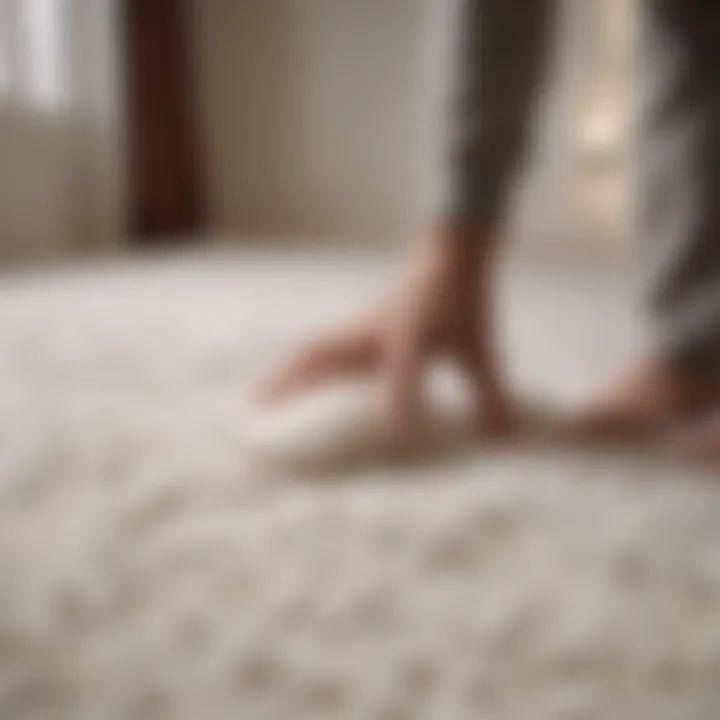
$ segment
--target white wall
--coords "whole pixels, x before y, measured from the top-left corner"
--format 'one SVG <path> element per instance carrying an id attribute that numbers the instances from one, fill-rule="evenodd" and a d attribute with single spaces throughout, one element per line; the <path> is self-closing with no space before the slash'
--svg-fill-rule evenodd
<path id="1" fill-rule="evenodd" d="M 327 234 L 339 237 L 387 237 L 400 232 L 415 215 L 428 184 L 446 84 L 456 0 L 190 0 L 194 2 L 212 222 L 217 232 L 277 232 L 307 235 Z M 576 174 L 586 170 L 577 161 L 577 108 L 588 106 L 588 70 L 578 63 L 578 52 L 587 54 L 588 37 L 602 21 L 599 0 L 565 0 L 559 53 L 560 85 L 552 97 L 557 101 L 543 145 L 542 166 L 535 172 L 519 211 L 518 234 L 543 237 L 532 242 L 597 246 L 602 252 L 608 248 L 607 234 L 619 231 L 610 205 L 586 207 L 588 198 L 573 198 L 578 210 L 568 219 L 568 188 L 578 189 Z M 598 233 L 598 218 L 588 219 L 589 211 L 600 213 L 606 226 Z M 614 167 L 610 184 L 617 189 L 617 171 Z"/>
<path id="2" fill-rule="evenodd" d="M 418 94 L 418 45 L 421 37 L 423 1 L 408 0 L 197 0 L 196 12 L 202 76 L 204 119 L 207 135 L 211 191 L 211 214 L 218 229 L 232 231 L 243 228 L 316 233 L 376 233 L 398 225 L 406 212 L 411 196 L 410 137 L 416 122 L 412 109 Z"/>

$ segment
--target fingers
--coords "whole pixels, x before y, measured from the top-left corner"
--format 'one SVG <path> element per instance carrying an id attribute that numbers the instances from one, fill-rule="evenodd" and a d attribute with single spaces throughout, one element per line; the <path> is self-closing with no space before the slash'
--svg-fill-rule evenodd
<path id="1" fill-rule="evenodd" d="M 404 327 L 393 329 L 392 337 L 388 338 L 385 348 L 385 380 L 387 384 L 386 407 L 386 417 L 390 431 L 396 439 L 402 442 L 410 440 L 417 430 L 417 426 L 421 411 L 421 378 L 425 357 L 422 336 L 407 322 Z"/>
<path id="2" fill-rule="evenodd" d="M 338 334 L 315 342 L 300 351 L 290 363 L 268 381 L 263 384 L 256 395 L 256 400 L 261 404 L 273 404 L 281 402 L 335 377 L 369 371 L 375 363 L 378 355 L 371 333 L 359 331 L 351 334 Z"/>
<path id="3" fill-rule="evenodd" d="M 471 384 L 478 432 L 482 437 L 505 438 L 513 436 L 517 432 L 518 421 L 513 404 L 505 388 L 503 381 L 488 352 L 474 344 L 459 351 L 458 359 Z"/>

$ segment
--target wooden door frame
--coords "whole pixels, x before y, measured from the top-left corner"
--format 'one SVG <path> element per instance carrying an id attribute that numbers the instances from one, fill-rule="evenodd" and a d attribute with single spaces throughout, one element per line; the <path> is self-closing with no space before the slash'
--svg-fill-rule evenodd
<path id="1" fill-rule="evenodd" d="M 128 233 L 141 246 L 197 237 L 204 227 L 204 185 L 200 165 L 196 86 L 192 53 L 190 10 L 185 0 L 120 0 L 124 40 L 126 108 Z"/>

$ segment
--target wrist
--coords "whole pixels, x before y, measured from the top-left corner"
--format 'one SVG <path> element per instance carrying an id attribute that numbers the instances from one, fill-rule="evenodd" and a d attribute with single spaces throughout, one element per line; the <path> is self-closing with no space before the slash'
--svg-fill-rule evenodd
<path id="1" fill-rule="evenodd" d="M 476 225 L 462 224 L 458 222 L 445 222 L 437 227 L 431 235 L 431 243 L 433 251 L 442 263 L 446 265 L 463 278 L 479 280 L 486 276 L 492 262 L 492 247 L 490 235 L 487 231 Z"/>

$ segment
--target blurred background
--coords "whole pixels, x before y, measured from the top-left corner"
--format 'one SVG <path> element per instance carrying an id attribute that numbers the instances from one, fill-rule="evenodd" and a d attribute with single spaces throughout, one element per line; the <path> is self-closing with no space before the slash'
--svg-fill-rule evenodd
<path id="1" fill-rule="evenodd" d="M 405 242 L 415 239 L 438 173 L 458 17 L 456 0 L 0 0 L 0 719 L 5 720 L 470 720 L 713 719 L 720 717 L 720 488 L 717 479 L 632 450 L 547 442 L 530 434 L 516 445 L 477 444 L 392 464 L 370 453 L 315 474 L 290 467 L 277 474 L 257 463 L 243 423 L 242 396 L 249 385 L 311 334 L 364 307 L 390 282 Z M 636 0 L 559 0 L 552 74 L 536 126 L 537 151 L 529 163 L 509 230 L 513 257 L 501 267 L 499 340 L 520 397 L 538 397 L 552 408 L 594 389 L 642 339 L 634 310 L 632 198 L 629 169 Z M 355 415 L 340 403 L 269 432 L 268 457 L 355 445 Z"/>
<path id="2" fill-rule="evenodd" d="M 83 252 L 221 238 L 240 244 L 259 238 L 276 243 L 301 238 L 333 243 L 365 243 L 390 247 L 411 230 L 422 209 L 423 195 L 435 172 L 433 149 L 441 134 L 455 32 L 457 0 L 302 0 L 168 0 L 152 3 L 135 0 L 0 0 L 0 259 L 44 259 Z M 556 249 L 615 259 L 628 257 L 633 243 L 628 233 L 625 145 L 628 129 L 634 0 L 567 0 L 559 3 L 555 67 L 539 129 L 539 150 L 520 201 L 514 231 L 518 246 L 542 253 Z"/>

